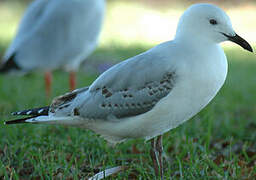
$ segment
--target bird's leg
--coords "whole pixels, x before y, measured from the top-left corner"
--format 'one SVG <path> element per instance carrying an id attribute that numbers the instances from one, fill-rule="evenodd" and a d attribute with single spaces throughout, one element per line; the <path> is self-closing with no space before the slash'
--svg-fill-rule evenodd
<path id="1" fill-rule="evenodd" d="M 71 71 L 69 75 L 69 79 L 70 91 L 73 91 L 75 89 L 76 85 L 76 72 L 72 71 Z"/>
<path id="2" fill-rule="evenodd" d="M 159 175 L 159 169 L 157 157 L 155 145 L 156 145 L 155 140 L 156 139 L 152 139 L 151 142 L 151 146 L 150 153 L 153 163 L 155 174 L 158 178 Z"/>
<path id="3" fill-rule="evenodd" d="M 49 72 L 45 72 L 45 90 L 47 98 L 49 98 L 51 94 L 51 90 L 52 78 L 52 74 L 49 70 Z"/>
<path id="4" fill-rule="evenodd" d="M 156 150 L 158 153 L 158 161 L 160 168 L 160 176 L 162 180 L 163 178 L 163 160 L 162 155 L 163 151 L 162 140 L 162 135 L 161 135 L 157 137 L 156 146 Z"/>

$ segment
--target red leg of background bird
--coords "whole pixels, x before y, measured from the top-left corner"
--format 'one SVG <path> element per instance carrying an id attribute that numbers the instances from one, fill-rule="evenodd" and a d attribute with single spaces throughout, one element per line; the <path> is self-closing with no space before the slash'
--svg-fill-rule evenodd
<path id="1" fill-rule="evenodd" d="M 51 90 L 52 78 L 52 73 L 50 72 L 45 72 L 45 90 L 47 98 L 49 98 L 51 94 Z"/>
<path id="2" fill-rule="evenodd" d="M 76 72 L 72 71 L 70 73 L 69 84 L 70 82 L 70 91 L 73 91 L 76 87 Z"/>

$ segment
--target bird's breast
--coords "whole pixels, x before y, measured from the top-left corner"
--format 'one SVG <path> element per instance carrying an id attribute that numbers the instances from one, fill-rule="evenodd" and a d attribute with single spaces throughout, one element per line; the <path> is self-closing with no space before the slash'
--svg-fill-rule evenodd
<path id="1" fill-rule="evenodd" d="M 226 78 L 227 70 L 227 63 L 226 58 L 224 53 L 218 53 L 217 55 L 213 55 L 204 61 L 197 61 L 181 64 L 177 69 L 177 79 L 173 89 L 172 90 L 169 95 L 168 95 L 159 102 L 157 104 L 152 110 L 141 117 L 142 121 L 147 121 L 146 126 L 143 127 L 148 130 L 149 135 L 146 137 L 147 139 L 156 136 L 176 127 L 189 119 L 196 114 L 201 110 L 215 97 L 217 93 L 223 85 Z"/>

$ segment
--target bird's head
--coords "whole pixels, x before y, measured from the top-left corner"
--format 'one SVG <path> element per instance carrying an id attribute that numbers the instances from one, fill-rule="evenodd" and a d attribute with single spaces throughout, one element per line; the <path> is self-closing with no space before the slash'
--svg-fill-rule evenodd
<path id="1" fill-rule="evenodd" d="M 223 10 L 216 6 L 209 4 L 195 4 L 188 8 L 180 18 L 176 34 L 176 39 L 192 39 L 199 42 L 200 40 L 207 41 L 211 41 L 215 43 L 218 43 L 229 40 L 239 45 L 245 49 L 251 52 L 253 51 L 252 48 L 248 42 L 236 34 L 233 29 L 231 21 L 227 14 Z"/>

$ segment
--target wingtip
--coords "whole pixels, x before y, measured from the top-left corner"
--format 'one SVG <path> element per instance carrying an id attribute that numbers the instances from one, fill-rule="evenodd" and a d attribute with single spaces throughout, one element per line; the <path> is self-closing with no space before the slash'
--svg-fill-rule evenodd
<path id="1" fill-rule="evenodd" d="M 48 115 L 49 109 L 51 107 L 47 106 L 46 107 L 34 108 L 20 111 L 12 112 L 11 115 L 16 116 L 24 115 L 25 116 L 37 116 L 44 115 Z"/>
<path id="2" fill-rule="evenodd" d="M 27 120 L 35 117 L 27 117 L 25 118 L 18 119 L 7 121 L 4 122 L 5 125 L 15 124 L 19 124 L 28 123 Z"/>
<path id="3" fill-rule="evenodd" d="M 13 116 L 18 114 L 16 113 L 18 112 L 12 112 L 11 115 L 13 115 Z"/>
<path id="4" fill-rule="evenodd" d="M 21 69 L 15 61 L 15 57 L 16 55 L 15 53 L 7 59 L 4 63 L 0 65 L 0 73 L 7 73 L 12 70 L 21 70 Z"/>

